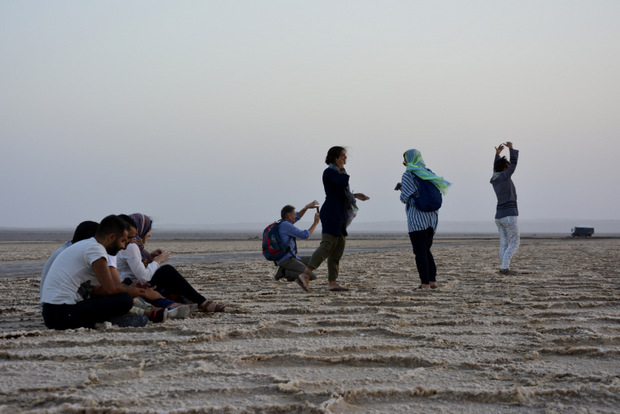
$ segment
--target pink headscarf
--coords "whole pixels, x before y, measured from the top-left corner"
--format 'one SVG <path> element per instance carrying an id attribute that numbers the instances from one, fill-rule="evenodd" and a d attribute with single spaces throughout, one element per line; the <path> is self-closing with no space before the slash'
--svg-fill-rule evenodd
<path id="1" fill-rule="evenodd" d="M 135 213 L 130 215 L 130 216 L 136 224 L 137 228 L 136 236 L 134 238 L 134 242 L 140 249 L 142 257 L 142 262 L 146 266 L 153 261 L 149 252 L 145 250 L 144 245 L 144 239 L 151 229 L 152 225 L 152 221 L 150 217 L 146 215 L 139 213 Z"/>

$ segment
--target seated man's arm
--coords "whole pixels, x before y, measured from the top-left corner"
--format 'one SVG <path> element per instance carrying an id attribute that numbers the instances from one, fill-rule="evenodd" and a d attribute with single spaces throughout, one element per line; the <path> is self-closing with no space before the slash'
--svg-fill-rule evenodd
<path id="1" fill-rule="evenodd" d="M 99 282 L 99 286 L 91 291 L 91 296 L 105 296 L 112 295 L 123 292 L 127 292 L 133 297 L 140 296 L 144 293 L 144 289 L 123 285 L 125 284 L 120 283 L 120 276 L 118 281 L 115 280 L 111 273 L 107 258 L 103 257 L 92 263 L 92 265 L 95 275 Z"/>

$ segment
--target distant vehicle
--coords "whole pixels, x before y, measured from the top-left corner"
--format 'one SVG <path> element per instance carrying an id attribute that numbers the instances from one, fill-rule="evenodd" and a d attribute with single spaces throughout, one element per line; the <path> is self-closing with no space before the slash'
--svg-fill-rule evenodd
<path id="1" fill-rule="evenodd" d="M 571 229 L 571 236 L 574 237 L 591 237 L 594 233 L 594 227 L 590 226 L 577 226 Z"/>

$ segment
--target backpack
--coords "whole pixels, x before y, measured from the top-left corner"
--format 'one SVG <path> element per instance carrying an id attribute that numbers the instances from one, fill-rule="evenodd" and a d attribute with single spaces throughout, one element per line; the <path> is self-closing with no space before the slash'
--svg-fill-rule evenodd
<path id="1" fill-rule="evenodd" d="M 282 220 L 277 221 L 272 223 L 265 228 L 263 232 L 262 249 L 265 259 L 276 262 L 282 258 L 289 251 L 289 247 L 283 245 L 279 231 L 279 226 Z"/>
<path id="2" fill-rule="evenodd" d="M 417 209 L 424 212 L 431 212 L 439 210 L 442 204 L 442 195 L 438 188 L 430 181 L 421 179 L 412 173 L 415 181 L 418 187 L 418 191 L 411 197 Z"/>

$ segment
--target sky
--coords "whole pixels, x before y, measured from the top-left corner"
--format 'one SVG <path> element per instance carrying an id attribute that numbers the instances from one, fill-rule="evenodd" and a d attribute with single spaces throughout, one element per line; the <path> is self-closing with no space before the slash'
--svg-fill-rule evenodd
<path id="1" fill-rule="evenodd" d="M 410 147 L 420 150 L 429 168 L 452 183 L 440 213 L 440 221 L 493 220 L 496 200 L 490 182 L 495 146 L 509 140 L 521 154 L 513 179 L 518 192 L 520 219 L 619 219 L 620 196 L 616 161 L 620 147 L 620 0 L 420 1 L 412 0 L 248 1 L 59 1 L 0 1 L 0 228 L 72 227 L 84 220 L 99 220 L 108 214 L 144 212 L 162 226 L 216 227 L 234 223 L 269 223 L 278 218 L 281 207 L 289 203 L 299 208 L 313 200 L 325 200 L 321 177 L 328 148 L 337 145 L 347 147 L 351 189 L 371 197 L 359 205 L 358 222 L 405 220 L 404 208 L 394 187 L 403 174 L 402 155 Z"/>

